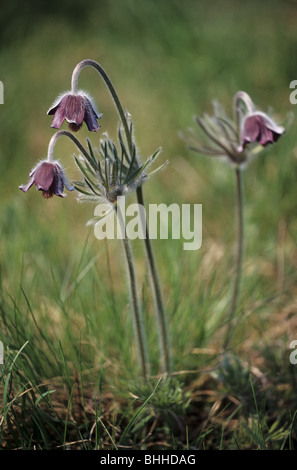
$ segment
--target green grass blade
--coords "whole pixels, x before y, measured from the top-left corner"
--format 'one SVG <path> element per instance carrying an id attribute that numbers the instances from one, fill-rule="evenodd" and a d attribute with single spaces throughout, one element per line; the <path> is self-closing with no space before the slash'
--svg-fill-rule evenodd
<path id="1" fill-rule="evenodd" d="M 163 378 L 162 376 L 158 381 L 153 391 L 148 397 L 137 411 L 128 424 L 124 430 L 122 435 L 119 441 L 119 444 L 121 444 L 132 427 L 137 420 L 147 404 L 148 404 L 156 392 Z"/>

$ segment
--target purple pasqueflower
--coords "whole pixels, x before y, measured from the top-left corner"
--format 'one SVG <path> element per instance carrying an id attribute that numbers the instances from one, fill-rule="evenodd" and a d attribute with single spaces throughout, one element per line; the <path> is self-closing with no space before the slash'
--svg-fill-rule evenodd
<path id="1" fill-rule="evenodd" d="M 265 147 L 267 144 L 276 142 L 279 138 L 285 131 L 284 127 L 279 126 L 268 116 L 264 113 L 258 112 L 252 112 L 254 113 L 247 114 L 242 123 L 241 136 L 241 145 L 240 149 L 243 150 L 247 143 L 252 143 L 257 142 L 261 145 Z"/>
<path id="2" fill-rule="evenodd" d="M 22 185 L 18 187 L 24 192 L 27 192 L 34 183 L 37 190 L 42 191 L 43 197 L 47 199 L 52 197 L 54 195 L 61 197 L 66 197 L 63 193 L 64 185 L 71 192 L 74 188 L 73 186 L 69 186 L 63 169 L 60 164 L 56 161 L 50 161 L 46 160 L 40 162 L 29 174 L 30 179 L 27 185 Z"/>
<path id="3" fill-rule="evenodd" d="M 82 92 L 75 93 L 67 92 L 66 93 L 58 97 L 46 114 L 50 115 L 54 115 L 51 127 L 59 129 L 63 123 L 65 119 L 68 123 L 71 130 L 75 132 L 79 130 L 83 123 L 84 120 L 90 132 L 91 131 L 97 132 L 100 127 L 96 121 L 101 118 L 102 114 L 99 115 L 90 97 L 86 93 Z"/>

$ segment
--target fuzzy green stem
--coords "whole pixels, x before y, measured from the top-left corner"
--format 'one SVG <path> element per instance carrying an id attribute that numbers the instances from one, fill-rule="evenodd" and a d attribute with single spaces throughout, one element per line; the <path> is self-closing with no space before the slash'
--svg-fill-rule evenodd
<path id="1" fill-rule="evenodd" d="M 159 331 L 161 353 L 162 369 L 163 373 L 170 373 L 172 368 L 170 354 L 167 320 L 162 298 L 160 284 L 157 272 L 156 264 L 154 258 L 152 246 L 149 237 L 148 229 L 146 225 L 145 230 L 146 235 L 145 242 L 145 247 L 147 254 L 147 259 L 149 266 L 152 282 L 152 286 L 154 293 L 156 309 L 156 313 Z M 75 68 L 72 75 L 72 93 L 77 93 L 78 77 L 80 72 L 84 67 L 89 66 L 93 67 L 98 71 L 109 91 L 112 97 L 116 107 L 125 132 L 126 138 L 130 153 L 130 157 L 132 157 L 133 151 L 133 141 L 128 122 L 119 98 L 111 81 L 107 74 L 100 64 L 93 60 L 87 59 L 80 62 Z M 138 204 L 144 205 L 144 201 L 142 188 L 140 185 L 137 189 L 137 196 Z"/>
<path id="2" fill-rule="evenodd" d="M 126 258 L 129 277 L 129 282 L 131 297 L 131 304 L 133 316 L 133 320 L 136 339 L 140 364 L 144 380 L 147 380 L 149 372 L 149 364 L 147 348 L 147 342 L 144 327 L 144 321 L 138 295 L 136 277 L 132 252 L 123 219 L 120 209 L 119 210 L 116 205 L 116 210 L 117 216 L 120 222 L 121 228 L 124 234 L 123 239 L 123 244 Z"/>
<path id="3" fill-rule="evenodd" d="M 236 190 L 236 228 L 235 251 L 233 281 L 230 306 L 228 321 L 228 327 L 222 348 L 227 349 L 230 344 L 232 332 L 232 327 L 231 323 L 237 309 L 240 290 L 244 249 L 244 191 L 243 184 L 242 169 L 238 167 L 235 168 Z"/>
<path id="4" fill-rule="evenodd" d="M 50 140 L 48 148 L 47 160 L 49 161 L 53 161 L 54 159 L 54 149 L 58 139 L 62 136 L 66 136 L 72 140 L 82 153 L 83 154 L 88 157 L 87 151 L 85 149 L 77 138 L 70 132 L 66 130 L 60 130 L 54 134 Z"/>
<path id="5" fill-rule="evenodd" d="M 161 354 L 161 363 L 162 371 L 164 374 L 172 372 L 172 367 L 170 349 L 169 334 L 166 315 L 164 307 L 158 274 L 153 251 L 148 231 L 147 224 L 145 227 L 145 237 L 144 241 L 147 254 L 147 257 L 150 269 L 151 279 L 155 298 L 156 314 L 159 333 L 159 337 Z M 137 197 L 138 203 L 142 206 L 144 206 L 142 187 L 140 185 L 137 189 Z"/>
<path id="6" fill-rule="evenodd" d="M 133 145 L 132 142 L 132 138 L 126 117 L 119 98 L 113 85 L 109 77 L 101 65 L 95 61 L 90 59 L 86 59 L 77 64 L 77 65 L 73 71 L 71 83 L 72 93 L 75 94 L 77 93 L 78 81 L 79 74 L 84 67 L 89 66 L 93 67 L 99 73 L 108 89 L 111 95 L 117 109 L 121 121 L 123 125 L 130 152 L 132 155 L 132 149 Z"/>

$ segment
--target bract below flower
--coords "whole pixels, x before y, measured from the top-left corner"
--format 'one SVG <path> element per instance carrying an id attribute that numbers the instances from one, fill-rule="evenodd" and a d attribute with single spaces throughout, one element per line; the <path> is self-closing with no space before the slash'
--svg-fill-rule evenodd
<path id="1" fill-rule="evenodd" d="M 63 169 L 59 163 L 55 161 L 42 161 L 31 171 L 29 175 L 30 179 L 27 185 L 22 185 L 18 187 L 24 192 L 27 192 L 34 183 L 37 190 L 42 191 L 42 195 L 47 199 L 52 197 L 54 195 L 61 197 L 66 197 L 63 193 L 64 186 L 70 191 L 74 190 L 74 186 L 69 186 Z"/>
<path id="2" fill-rule="evenodd" d="M 60 96 L 48 111 L 47 115 L 54 115 L 51 127 L 59 129 L 65 120 L 68 122 L 69 126 L 72 131 L 78 131 L 85 120 L 85 122 L 89 131 L 97 132 L 100 127 L 97 122 L 102 116 L 97 113 L 90 97 L 83 92 L 79 92 L 75 94 L 68 92 L 61 96 Z"/>

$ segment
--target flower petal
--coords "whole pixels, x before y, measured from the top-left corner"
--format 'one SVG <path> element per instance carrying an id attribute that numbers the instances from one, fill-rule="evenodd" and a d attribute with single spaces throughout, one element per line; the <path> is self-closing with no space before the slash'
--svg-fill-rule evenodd
<path id="1" fill-rule="evenodd" d="M 28 185 L 20 185 L 19 188 L 20 189 L 24 192 L 27 192 L 31 187 L 34 183 L 34 177 L 32 176 L 27 184 Z"/>
<path id="2" fill-rule="evenodd" d="M 54 106 L 47 111 L 47 115 L 53 115 L 56 111 L 58 107 L 60 102 Z"/>
<path id="3" fill-rule="evenodd" d="M 68 191 L 73 191 L 75 189 L 74 185 L 70 185 L 67 180 L 66 175 L 65 177 L 64 171 L 62 175 L 62 180 L 64 185 Z"/>
<path id="4" fill-rule="evenodd" d="M 65 119 L 66 108 L 67 104 L 67 100 L 68 94 L 65 94 L 58 102 L 54 104 L 52 108 L 51 107 L 47 113 L 49 115 L 55 114 L 52 122 L 51 127 L 59 129 L 63 123 Z"/>
<path id="5" fill-rule="evenodd" d="M 68 123 L 74 123 L 78 126 L 80 126 L 83 122 L 85 113 L 84 98 L 80 95 L 73 95 L 69 94 L 66 98 L 65 111 L 65 117 Z"/>
<path id="6" fill-rule="evenodd" d="M 37 190 L 39 190 L 48 191 L 54 180 L 55 174 L 56 174 L 56 170 L 55 165 L 51 162 L 43 161 L 37 168 L 34 174 L 34 182 L 36 186 Z"/>
<path id="7" fill-rule="evenodd" d="M 259 125 L 257 118 L 253 116 L 250 116 L 245 119 L 243 132 L 242 135 L 242 140 L 246 142 L 254 142 L 256 141 L 258 137 L 260 132 Z"/>
<path id="8" fill-rule="evenodd" d="M 273 143 L 274 141 L 274 136 L 273 132 L 262 124 L 260 124 L 260 133 L 258 139 L 260 145 L 265 146 L 270 143 Z"/>
<path id="9" fill-rule="evenodd" d="M 85 99 L 85 112 L 84 121 L 85 121 L 89 131 L 93 131 L 96 132 L 100 129 L 100 125 L 97 123 L 97 119 L 101 119 L 101 115 L 98 115 L 95 111 L 90 101 L 86 98 Z"/>
<path id="10" fill-rule="evenodd" d="M 60 128 L 63 123 L 65 119 L 65 117 L 64 108 L 57 107 L 57 109 L 55 112 L 54 117 L 52 121 L 51 127 L 58 129 Z"/>

